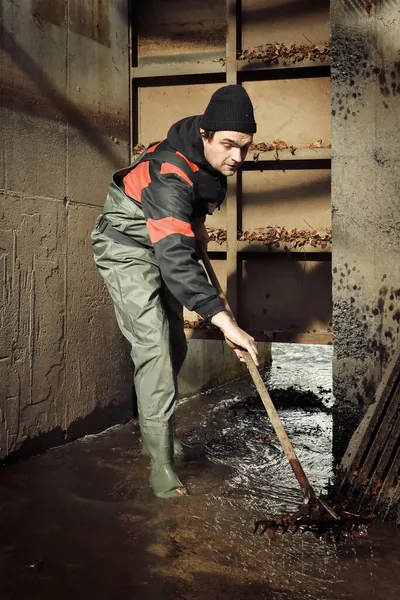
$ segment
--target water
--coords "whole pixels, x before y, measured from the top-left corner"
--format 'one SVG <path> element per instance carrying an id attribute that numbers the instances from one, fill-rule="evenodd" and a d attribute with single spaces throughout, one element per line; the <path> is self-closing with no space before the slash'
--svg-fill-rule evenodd
<path id="1" fill-rule="evenodd" d="M 261 406 L 251 396 L 255 389 L 247 377 L 180 403 L 177 412 L 178 431 L 183 439 L 193 442 L 196 451 L 191 460 L 178 462 L 177 469 L 192 495 L 175 501 L 159 501 L 152 496 L 148 486 L 147 462 L 139 453 L 139 430 L 136 422 L 113 428 L 104 433 L 53 450 L 3 471 L 0 478 L 0 600 L 207 600 L 211 597 L 220 600 L 364 600 L 373 594 L 374 600 L 397 600 L 400 596 L 400 535 L 396 527 L 374 523 L 367 538 L 344 540 L 338 544 L 323 545 L 309 533 L 278 535 L 272 540 L 265 535 L 253 535 L 254 519 L 295 509 L 302 500 L 298 485 Z M 327 409 L 331 404 L 331 347 L 274 345 L 274 365 L 264 375 L 270 388 L 310 390 L 322 398 L 322 410 L 293 409 L 293 394 L 283 392 L 279 397 L 279 413 L 308 476 L 317 490 L 325 490 L 332 473 L 331 434 L 332 420 Z"/>
<path id="2" fill-rule="evenodd" d="M 278 515 L 287 511 L 294 512 L 301 501 L 299 487 L 261 402 L 255 398 L 243 401 L 243 386 L 238 382 L 239 392 L 231 398 L 223 398 L 212 410 L 212 415 L 205 418 L 201 430 L 192 436 L 193 442 L 200 437 L 206 437 L 209 461 L 231 467 L 231 475 L 226 483 L 236 491 L 236 498 L 242 497 L 243 504 L 256 511 L 261 509 L 264 514 Z M 305 346 L 286 344 L 273 344 L 273 364 L 263 376 L 269 389 L 294 387 L 300 392 L 312 392 L 321 398 L 327 409 L 333 405 L 332 386 L 332 346 Z M 285 394 L 280 393 L 283 407 L 279 412 L 283 426 L 289 431 L 292 443 L 313 487 L 319 492 L 327 492 L 328 484 L 333 477 L 332 456 L 332 417 L 330 412 L 298 408 L 285 408 Z M 224 426 L 218 430 L 220 421 Z M 294 390 L 291 399 L 296 399 Z M 209 425 L 211 420 L 215 428 Z"/>

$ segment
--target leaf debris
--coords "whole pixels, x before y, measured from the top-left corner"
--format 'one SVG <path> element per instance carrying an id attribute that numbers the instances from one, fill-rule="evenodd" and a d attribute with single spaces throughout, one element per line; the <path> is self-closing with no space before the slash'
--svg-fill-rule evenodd
<path id="1" fill-rule="evenodd" d="M 238 53 L 238 60 L 245 60 L 250 61 L 256 59 L 261 59 L 264 63 L 271 64 L 279 64 L 281 60 L 283 65 L 291 65 L 301 62 L 306 59 L 310 60 L 314 62 L 318 60 L 324 62 L 331 54 L 331 45 L 329 41 L 319 43 L 306 45 L 298 45 L 294 43 L 287 44 L 281 43 L 269 43 L 246 49 Z"/>
<path id="2" fill-rule="evenodd" d="M 279 152 L 288 149 L 294 157 L 296 150 L 307 149 L 330 149 L 332 144 L 323 144 L 322 138 L 313 142 L 297 146 L 293 145 L 288 145 L 284 140 L 276 139 L 271 142 L 264 142 L 254 143 L 250 145 L 249 152 L 253 153 L 253 160 L 258 161 L 260 153 L 267 152 L 274 152 L 275 158 L 279 160 Z"/>
<path id="3" fill-rule="evenodd" d="M 301 248 L 307 244 L 309 244 L 314 247 L 318 247 L 325 248 L 332 243 L 332 229 L 313 229 L 305 230 L 294 228 L 289 230 L 284 227 L 267 227 L 245 231 L 238 236 L 238 241 L 246 241 L 251 243 L 255 241 L 262 242 L 267 246 L 281 247 L 289 251 L 294 249 Z M 206 226 L 211 241 L 221 244 L 227 240 L 227 232 L 225 229 Z"/>

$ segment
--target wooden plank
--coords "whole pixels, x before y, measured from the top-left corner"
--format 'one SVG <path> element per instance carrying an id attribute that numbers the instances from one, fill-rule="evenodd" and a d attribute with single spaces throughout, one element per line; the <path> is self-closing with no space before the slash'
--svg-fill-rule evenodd
<path id="1" fill-rule="evenodd" d="M 369 441 L 370 445 L 368 452 L 362 465 L 358 477 L 358 484 L 363 485 L 372 477 L 372 472 L 375 464 L 383 452 L 384 447 L 391 435 L 393 429 L 395 417 L 398 411 L 400 400 L 400 386 L 397 387 L 394 393 L 390 398 L 382 420 L 377 429 L 368 441 Z"/>
<path id="2" fill-rule="evenodd" d="M 180 77 L 196 75 L 213 75 L 217 73 L 221 74 L 226 72 L 226 67 L 223 61 L 221 62 L 216 62 L 199 62 L 195 63 L 191 62 L 184 63 L 181 62 L 160 64 L 141 66 L 131 69 L 131 77 L 134 79 L 148 79 L 164 77 Z"/>
<path id="3" fill-rule="evenodd" d="M 238 222 L 237 219 L 237 180 L 238 176 L 234 175 L 233 177 L 229 178 L 228 185 L 226 203 L 227 201 L 227 238 L 226 247 L 227 251 L 226 264 L 226 290 L 225 290 L 228 300 L 234 314 L 237 315 L 238 295 L 238 281 L 237 248 L 238 250 L 237 233 Z"/>
<path id="4" fill-rule="evenodd" d="M 345 452 L 341 462 L 341 469 L 345 472 L 355 471 L 359 470 L 364 461 L 366 452 L 370 442 L 377 433 L 380 421 L 394 387 L 397 381 L 400 377 L 400 347 L 385 370 L 382 380 L 378 387 L 376 395 L 376 401 L 369 407 L 360 424 L 354 433 Z"/>
<path id="5" fill-rule="evenodd" d="M 261 241 L 238 241 L 238 253 L 265 253 L 269 254 L 276 253 L 316 253 L 331 254 L 332 250 L 332 244 L 328 244 L 326 248 L 319 246 L 314 247 L 310 244 L 305 244 L 303 247 L 287 249 L 282 245 L 278 247 L 274 246 L 266 245 Z"/>
<path id="6" fill-rule="evenodd" d="M 400 525 L 400 480 L 395 485 L 388 487 L 390 488 L 385 489 L 381 499 L 377 500 L 375 507 L 381 511 L 383 506 L 386 509 L 383 515 L 383 520 L 386 520 L 390 515 L 392 521 L 396 522 L 397 525 Z"/>
<path id="7" fill-rule="evenodd" d="M 210 75 L 219 74 L 227 72 L 227 62 L 222 57 L 219 61 L 177 62 L 138 66 L 131 69 L 131 77 L 134 79 L 144 79 L 164 77 L 180 77 L 196 75 Z M 328 62 L 321 65 L 316 64 L 311 61 L 306 61 L 302 64 L 288 65 L 269 65 L 261 61 L 255 61 L 250 62 L 238 60 L 235 66 L 237 65 L 237 71 L 241 73 L 253 73 L 279 71 L 283 69 L 297 69 L 307 67 L 317 68 L 327 66 Z M 326 76 L 326 73 L 321 72 L 321 76 Z M 248 76 L 245 80 L 249 80 Z"/>
<path id="8" fill-rule="evenodd" d="M 226 80 L 227 84 L 236 84 L 237 82 L 237 37 L 237 0 L 226 0 L 226 17 L 227 23 L 226 46 Z"/>
<path id="9" fill-rule="evenodd" d="M 297 160 L 292 160 L 287 157 L 277 160 L 261 160 L 255 161 L 252 159 L 246 159 L 242 168 L 243 171 L 258 171 L 283 170 L 281 171 L 290 170 L 295 170 L 326 169 L 331 169 L 331 158 L 322 158 L 310 157 L 306 159 L 298 157 Z"/>
<path id="10" fill-rule="evenodd" d="M 289 161 L 296 163 L 296 161 L 304 160 L 331 160 L 331 148 L 300 148 L 295 151 L 295 154 L 292 154 L 289 148 L 278 151 L 278 159 L 276 156 L 275 151 L 271 150 L 272 151 L 259 152 L 259 159 L 255 160 L 252 153 L 258 150 L 250 151 L 245 160 L 245 164 L 250 163 L 254 163 L 259 166 L 264 162 L 273 162 L 277 168 L 281 160 Z M 259 143 L 256 138 L 253 143 Z M 290 140 L 287 140 L 288 146 Z"/>
<path id="11" fill-rule="evenodd" d="M 396 486 L 392 488 L 386 497 L 386 510 L 383 516 L 383 521 L 390 517 L 392 521 L 399 525 L 400 525 L 400 482 L 398 482 Z"/>
<path id="12" fill-rule="evenodd" d="M 320 332 L 310 333 L 306 332 L 286 331 L 281 330 L 271 331 L 266 330 L 263 333 L 268 341 L 282 343 L 316 344 L 327 345 L 331 345 L 333 342 L 333 334 L 330 332 Z M 250 329 L 250 333 L 257 339 L 253 332 Z"/>
<path id="13" fill-rule="evenodd" d="M 281 246 L 278 248 L 274 246 L 268 246 L 260 241 L 254 241 L 250 242 L 244 241 L 239 241 L 237 244 L 237 252 L 240 254 L 257 253 L 274 254 L 278 253 L 295 254 L 301 254 L 308 253 L 315 254 L 331 254 L 332 250 L 332 244 L 329 245 L 325 248 L 319 247 L 314 247 L 309 244 L 307 244 L 299 248 L 292 248 L 288 250 Z M 225 241 L 221 243 L 211 241 L 208 245 L 208 252 L 210 253 L 220 252 L 225 253 L 227 246 Z"/>
<path id="14" fill-rule="evenodd" d="M 331 62 L 330 58 L 326 58 L 324 62 L 318 61 L 313 61 L 309 59 L 304 59 L 303 61 L 292 64 L 283 64 L 283 62 L 279 62 L 278 64 L 265 63 L 262 59 L 241 60 L 237 60 L 237 71 L 241 74 L 251 72 L 260 72 L 280 70 L 296 69 L 306 68 L 321 69 L 321 76 L 326 76 L 326 67 L 330 67 Z M 248 80 L 247 76 L 245 80 Z M 322 71 L 323 68 L 324 74 Z"/>
<path id="15" fill-rule="evenodd" d="M 389 470 L 387 474 L 383 485 L 380 490 L 379 494 L 376 499 L 375 505 L 377 506 L 379 504 L 384 503 L 389 505 L 396 502 L 400 500 L 399 495 L 399 483 L 398 479 L 400 459 L 400 445 L 398 446 L 396 454 Z"/>
<path id="16" fill-rule="evenodd" d="M 380 432 L 380 434 L 384 435 L 384 445 L 378 462 L 372 474 L 364 495 L 368 496 L 375 493 L 378 486 L 382 486 L 385 480 L 385 473 L 387 473 L 391 465 L 390 460 L 396 448 L 399 444 L 400 436 L 400 414 L 397 414 L 397 417 L 393 425 L 389 431 Z"/>
<path id="17" fill-rule="evenodd" d="M 296 343 L 305 344 L 319 344 L 328 345 L 332 344 L 333 338 L 331 333 L 322 332 L 310 333 L 287 331 L 267 331 L 251 330 L 250 328 L 249 332 L 254 338 L 258 342 Z M 220 331 L 203 327 L 198 328 L 185 328 L 185 335 L 187 339 L 202 339 L 219 340 L 224 339 Z"/>

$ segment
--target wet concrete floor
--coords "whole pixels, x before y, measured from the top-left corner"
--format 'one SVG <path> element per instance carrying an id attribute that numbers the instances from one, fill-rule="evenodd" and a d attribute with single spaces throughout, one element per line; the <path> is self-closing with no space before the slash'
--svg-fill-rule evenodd
<path id="1" fill-rule="evenodd" d="M 171 501 L 159 501 L 149 493 L 147 462 L 140 454 L 137 423 L 116 427 L 98 436 L 90 436 L 4 470 L 0 475 L 0 600 L 115 600 L 203 600 L 211 598 L 314 600 L 377 599 L 393 600 L 400 597 L 400 531 L 390 524 L 372 524 L 366 538 L 352 539 L 329 545 L 318 542 L 310 533 L 277 536 L 272 541 L 265 535 L 253 535 L 254 519 L 294 509 L 302 502 L 298 488 L 266 418 L 255 398 L 247 399 L 254 390 L 246 378 L 180 403 L 177 413 L 178 432 L 196 448 L 191 460 L 179 461 L 178 470 L 191 492 L 190 497 Z M 330 348 L 280 345 L 274 348 L 274 364 L 265 377 L 272 388 L 287 388 L 291 385 L 318 393 L 328 410 L 299 409 L 292 403 L 279 411 L 312 483 L 318 491 L 325 489 L 332 474 L 331 439 Z"/>

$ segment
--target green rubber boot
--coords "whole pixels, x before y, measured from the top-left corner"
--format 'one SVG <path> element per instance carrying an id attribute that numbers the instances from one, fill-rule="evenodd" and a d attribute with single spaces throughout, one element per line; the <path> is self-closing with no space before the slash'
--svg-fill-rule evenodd
<path id="1" fill-rule="evenodd" d="M 155 495 L 160 498 L 178 498 L 187 494 L 186 488 L 184 487 L 175 471 L 173 463 L 173 437 L 171 427 L 167 425 L 164 427 L 142 426 L 142 435 L 143 439 L 151 458 L 150 484 Z"/>
<path id="2" fill-rule="evenodd" d="M 174 436 L 173 439 L 173 457 L 176 458 L 181 458 L 184 454 L 183 450 L 183 446 L 181 442 L 178 438 Z M 142 436 L 141 441 L 141 451 L 143 455 L 149 457 L 150 455 L 144 436 Z"/>

